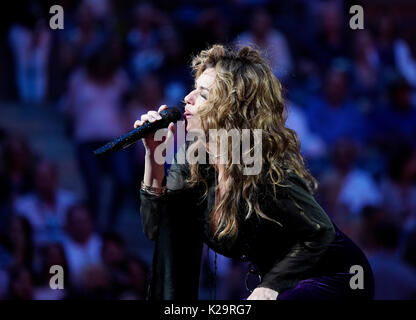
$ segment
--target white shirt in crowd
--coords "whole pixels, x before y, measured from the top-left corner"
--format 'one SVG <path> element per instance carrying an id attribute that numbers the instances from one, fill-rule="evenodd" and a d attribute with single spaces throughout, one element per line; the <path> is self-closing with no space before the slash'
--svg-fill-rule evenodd
<path id="1" fill-rule="evenodd" d="M 101 255 L 102 241 L 98 234 L 92 234 L 89 239 L 85 244 L 80 244 L 75 242 L 69 237 L 65 237 L 63 244 L 64 249 L 68 265 L 71 282 L 76 285 L 80 285 L 82 281 L 82 277 L 83 273 L 87 268 L 101 263 Z"/>
<path id="2" fill-rule="evenodd" d="M 88 79 L 86 72 L 80 69 L 71 76 L 66 106 L 64 106 L 65 111 L 73 115 L 74 123 L 74 131 L 75 137 L 78 142 L 86 142 L 108 140 L 121 135 L 125 132 L 124 122 L 121 110 L 121 100 L 123 93 L 128 89 L 128 78 L 124 71 L 118 69 L 111 82 L 105 85 L 100 85 Z"/>
<path id="3" fill-rule="evenodd" d="M 36 194 L 32 193 L 17 198 L 14 205 L 14 209 L 18 215 L 25 217 L 29 222 L 33 229 L 33 235 L 36 246 L 41 246 L 49 243 L 58 242 L 62 242 L 63 238 L 63 230 L 66 220 L 66 214 L 69 207 L 76 204 L 77 198 L 73 193 L 59 188 L 56 193 L 56 205 L 54 209 L 42 202 Z"/>

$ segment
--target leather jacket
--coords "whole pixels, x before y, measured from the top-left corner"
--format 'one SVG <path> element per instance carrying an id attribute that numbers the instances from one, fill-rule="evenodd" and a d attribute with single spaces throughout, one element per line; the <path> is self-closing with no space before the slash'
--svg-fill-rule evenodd
<path id="1" fill-rule="evenodd" d="M 296 285 L 298 281 L 316 275 L 345 271 L 345 264 L 327 263 L 332 260 L 331 255 L 322 260 L 328 248 L 336 246 L 339 253 L 339 233 L 329 217 L 316 201 L 301 178 L 289 170 L 283 186 L 278 188 L 275 195 L 270 184 L 262 183 L 258 186 L 261 209 L 268 216 L 278 221 L 281 225 L 267 219 L 259 218 L 253 213 L 248 219 L 244 219 L 246 213 L 242 205 L 239 216 L 239 232 L 235 241 L 227 240 L 213 240 L 209 228 L 209 214 L 215 200 L 216 174 L 215 169 L 208 165 L 200 165 L 208 183 L 208 196 L 202 199 L 203 187 L 188 187 L 185 180 L 189 175 L 189 165 L 173 163 L 168 171 L 165 181 L 169 191 L 162 196 L 155 196 L 144 191 L 140 191 L 141 204 L 140 208 L 143 230 L 146 236 L 155 242 L 151 276 L 147 299 L 154 300 L 189 299 L 198 299 L 199 281 L 203 242 L 223 256 L 253 262 L 262 277 L 258 287 L 266 287 L 281 292 Z"/>

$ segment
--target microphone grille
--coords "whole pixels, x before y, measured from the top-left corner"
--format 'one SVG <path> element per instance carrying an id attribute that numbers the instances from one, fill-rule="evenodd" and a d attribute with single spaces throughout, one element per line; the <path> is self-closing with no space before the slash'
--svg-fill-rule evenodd
<path id="1" fill-rule="evenodd" d="M 181 113 L 178 109 L 174 107 L 171 107 L 161 111 L 160 114 L 162 118 L 167 120 L 167 121 L 176 123 L 177 121 L 181 119 Z"/>

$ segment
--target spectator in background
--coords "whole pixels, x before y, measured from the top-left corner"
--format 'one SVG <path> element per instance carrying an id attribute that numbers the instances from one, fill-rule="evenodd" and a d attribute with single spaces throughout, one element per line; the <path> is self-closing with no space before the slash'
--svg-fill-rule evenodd
<path id="1" fill-rule="evenodd" d="M 12 300 L 33 300 L 34 294 L 33 282 L 33 278 L 32 274 L 30 270 L 26 268 L 21 266 L 16 267 L 11 269 L 9 273 L 9 288 L 8 292 L 9 292 L 7 299 Z"/>
<path id="2" fill-rule="evenodd" d="M 387 175 L 381 180 L 381 187 L 383 203 L 383 207 L 389 212 L 391 219 L 408 228 L 415 225 L 414 219 L 416 219 L 416 187 L 415 183 L 416 179 L 416 149 L 413 149 L 397 141 L 397 148 L 390 151 L 390 156 Z M 409 222 L 409 226 L 405 225 Z"/>
<path id="3" fill-rule="evenodd" d="M 110 278 L 111 286 L 111 292 L 118 296 L 127 287 L 129 279 L 128 278 L 126 261 L 124 244 L 123 240 L 120 236 L 115 233 L 105 233 L 102 238 L 103 241 L 101 253 L 101 258 L 103 265 L 107 272 Z"/>
<path id="4" fill-rule="evenodd" d="M 235 43 L 237 47 L 242 47 L 246 45 L 254 46 L 260 50 L 270 62 L 274 74 L 280 81 L 284 83 L 286 78 L 292 69 L 292 60 L 290 50 L 286 38 L 282 33 L 275 29 L 273 29 L 272 18 L 264 8 L 260 8 L 255 10 L 251 19 L 251 27 L 250 31 L 244 32 L 236 38 Z"/>
<path id="5" fill-rule="evenodd" d="M 148 281 L 148 266 L 140 259 L 136 257 L 130 258 L 126 262 L 128 274 L 128 286 L 119 298 L 123 300 L 144 300 L 146 297 L 146 293 Z"/>
<path id="6" fill-rule="evenodd" d="M 61 59 L 66 79 L 73 70 L 77 68 L 81 65 L 82 61 L 91 49 L 98 41 L 102 41 L 107 35 L 107 31 L 99 23 L 98 18 L 94 13 L 94 8 L 86 1 L 82 1 L 77 8 L 75 12 L 75 23 L 64 28 L 61 55 Z"/>
<path id="7" fill-rule="evenodd" d="M 3 238 L 7 231 L 6 228 L 8 221 L 13 210 L 13 206 L 16 198 L 27 193 L 33 189 L 33 167 L 34 159 L 24 139 L 13 135 L 6 140 L 3 146 L 1 155 L 2 157 L 2 166 L 0 166 L 0 239 Z"/>
<path id="8" fill-rule="evenodd" d="M 335 143 L 342 138 L 354 141 L 360 144 L 364 144 L 366 140 L 365 124 L 364 118 L 355 102 L 349 98 L 348 94 L 349 84 L 345 68 L 340 64 L 334 64 L 327 72 L 322 90 L 322 94 L 312 99 L 306 107 L 306 112 L 311 131 L 315 132 L 325 143 L 328 150 L 332 149 Z"/>
<path id="9" fill-rule="evenodd" d="M 129 82 L 126 74 L 120 67 L 113 50 L 105 45 L 94 48 L 83 67 L 75 71 L 71 77 L 67 97 L 67 102 L 64 108 L 66 114 L 73 123 L 75 141 L 77 145 L 79 166 L 85 183 L 89 208 L 95 219 L 100 212 L 100 199 L 102 188 L 102 179 L 105 172 L 109 173 L 113 187 L 109 206 L 110 217 L 106 227 L 113 228 L 115 224 L 115 220 L 126 196 L 131 189 L 130 162 L 130 156 L 128 151 L 114 153 L 98 159 L 92 152 L 111 140 L 123 134 L 132 127 L 127 128 L 122 109 L 122 99 L 128 88 Z"/>
<path id="10" fill-rule="evenodd" d="M 372 251 L 375 247 L 373 234 L 374 226 L 378 224 L 381 221 L 388 219 L 390 220 L 389 213 L 381 206 L 376 207 L 374 206 L 367 206 L 362 209 L 361 215 L 361 219 L 360 223 L 357 227 L 357 241 L 365 253 L 366 254 Z"/>
<path id="11" fill-rule="evenodd" d="M 80 288 L 82 284 L 84 274 L 88 268 L 92 266 L 101 265 L 102 238 L 94 231 L 94 225 L 87 208 L 82 205 L 75 205 L 70 208 L 67 213 L 66 237 L 63 243 L 63 246 L 68 264 L 69 273 L 72 283 L 76 288 Z"/>
<path id="12" fill-rule="evenodd" d="M 388 14 L 382 16 L 377 20 L 378 22 L 376 31 L 377 35 L 376 39 L 375 44 L 379 53 L 381 63 L 380 68 L 387 68 L 390 70 L 386 70 L 385 77 L 388 77 L 388 74 L 394 71 L 391 69 L 395 68 L 394 47 L 394 43 L 396 36 L 396 24 L 391 14 L 387 13 Z"/>
<path id="13" fill-rule="evenodd" d="M 407 82 L 403 79 L 398 79 L 389 86 L 389 101 L 387 105 L 381 105 L 369 115 L 370 131 L 370 143 L 377 147 L 382 153 L 385 149 L 397 144 L 397 142 L 406 143 L 416 146 L 416 109 L 412 101 L 411 94 L 411 88 Z"/>
<path id="14" fill-rule="evenodd" d="M 10 219 L 8 225 L 8 233 L 7 237 L 0 245 L 2 248 L 3 253 L 2 260 L 2 265 L 3 269 L 9 269 L 20 266 L 25 267 L 30 270 L 32 270 L 35 256 L 35 248 L 33 240 L 33 232 L 32 227 L 26 218 L 14 215 Z"/>
<path id="15" fill-rule="evenodd" d="M 207 43 L 211 44 L 218 43 L 226 43 L 230 41 L 229 36 L 229 31 L 230 27 L 227 19 L 224 12 L 217 7 L 211 7 L 201 11 L 203 12 L 198 16 L 197 25 L 197 33 L 199 33 L 199 37 L 204 40 L 204 47 Z M 271 22 L 270 21 L 266 21 L 266 24 Z M 257 21 L 257 25 L 259 24 Z"/>
<path id="16" fill-rule="evenodd" d="M 60 243 L 51 243 L 42 248 L 41 257 L 40 268 L 35 287 L 34 292 L 34 299 L 39 300 L 64 300 L 72 283 L 69 280 L 69 273 L 67 261 L 65 255 L 64 249 Z M 62 266 L 64 278 L 63 281 L 64 288 L 57 290 L 51 289 L 50 284 L 51 277 L 54 275 L 50 273 L 50 268 L 55 265 Z"/>
<path id="17" fill-rule="evenodd" d="M 57 169 L 55 165 L 46 160 L 41 160 L 36 164 L 35 171 L 35 190 L 28 194 L 17 198 L 15 202 L 14 209 L 17 213 L 28 220 L 33 228 L 35 245 L 40 246 L 52 242 L 59 242 L 63 240 L 63 228 L 65 223 L 66 213 L 69 207 L 74 204 L 76 200 L 76 196 L 70 192 L 60 188 L 59 185 Z"/>
<path id="18" fill-rule="evenodd" d="M 400 230 L 398 225 L 388 220 L 382 220 L 374 226 L 373 235 L 373 246 L 372 250 L 368 252 L 369 261 L 373 270 L 375 281 L 375 300 L 407 300 L 416 298 L 416 274 L 415 270 L 401 260 L 397 250 Z"/>
<path id="19" fill-rule="evenodd" d="M 133 26 L 127 35 L 127 43 L 129 54 L 129 70 L 131 73 L 134 80 L 139 80 L 148 73 L 158 70 L 163 64 L 164 55 L 160 45 L 160 25 L 162 22 L 162 14 L 149 2 L 141 2 L 133 10 Z"/>
<path id="20" fill-rule="evenodd" d="M 51 31 L 46 20 L 40 17 L 39 13 L 41 10 L 36 3 L 29 7 L 33 10 L 27 15 L 27 20 L 20 23 L 15 23 L 10 27 L 8 37 L 9 43 L 13 54 L 18 92 L 20 101 L 30 103 L 41 103 L 47 98 L 48 90 L 48 60 L 50 52 L 51 42 Z"/>
<path id="21" fill-rule="evenodd" d="M 322 71 L 327 69 L 327 66 L 337 59 L 342 58 L 347 59 L 350 55 L 350 48 L 351 41 L 349 41 L 346 27 L 348 24 L 343 14 L 343 9 L 339 1 L 319 1 L 316 7 L 317 11 L 316 19 L 317 31 L 316 35 L 310 43 L 310 49 L 313 53 L 314 60 L 318 62 Z"/>
<path id="22" fill-rule="evenodd" d="M 354 44 L 354 55 L 352 63 L 352 94 L 359 104 L 362 111 L 369 112 L 375 103 L 378 99 L 378 95 L 381 88 L 380 85 L 380 61 L 378 52 L 375 43 L 371 34 L 368 30 L 364 29 L 365 30 L 360 30 L 355 33 Z"/>
<path id="23" fill-rule="evenodd" d="M 336 144 L 333 150 L 332 157 L 333 166 L 330 170 L 326 171 L 322 177 L 319 192 L 321 201 L 337 225 L 342 225 L 345 233 L 355 240 L 359 237 L 358 233 L 360 220 L 362 211 L 365 207 L 370 206 L 376 207 L 380 205 L 382 200 L 381 193 L 371 174 L 356 166 L 357 152 L 357 146 L 353 143 L 347 140 L 340 140 Z"/>
<path id="24" fill-rule="evenodd" d="M 30 273 L 34 266 L 35 254 L 35 250 L 32 233 L 32 228 L 30 224 L 25 218 L 15 215 L 11 215 L 6 223 L 7 233 L 0 241 L 0 299 L 5 298 L 13 299 L 17 296 L 25 295 L 23 292 L 17 293 L 17 291 L 25 291 L 24 287 L 27 283 L 23 282 L 14 286 L 10 281 L 15 281 L 18 276 L 17 271 L 23 269 Z"/>
<path id="25" fill-rule="evenodd" d="M 27 193 L 33 189 L 33 163 L 35 162 L 34 157 L 25 140 L 23 137 L 15 136 L 11 136 L 6 140 L 2 149 L 2 167 L 0 179 L 0 185 L 3 191 L 9 193 L 7 197 L 12 204 L 17 197 Z"/>
<path id="26" fill-rule="evenodd" d="M 307 159 L 316 158 L 324 156 L 326 152 L 325 145 L 322 139 L 311 131 L 306 117 L 305 111 L 297 105 L 291 102 L 292 101 L 287 101 L 288 111 L 288 115 L 286 123 L 286 127 L 290 128 L 295 131 L 298 135 L 301 143 L 302 153 Z"/>
<path id="27" fill-rule="evenodd" d="M 107 0 L 83 0 L 82 3 L 92 9 L 93 16 L 100 20 L 105 20 L 111 13 L 111 1 Z"/>
<path id="28" fill-rule="evenodd" d="M 74 293 L 77 294 L 73 297 L 80 299 L 85 300 L 114 300 L 116 297 L 115 293 L 112 291 L 110 274 L 108 272 L 102 265 L 97 264 L 88 266 L 84 271 L 81 277 L 80 286 L 79 290 Z"/>
<path id="29" fill-rule="evenodd" d="M 396 40 L 394 44 L 394 55 L 397 69 L 402 77 L 416 90 L 416 54 L 414 37 L 415 35 L 413 31 L 412 32 L 410 28 L 405 31 L 404 36 Z"/>
<path id="30" fill-rule="evenodd" d="M 397 37 L 397 24 L 391 12 L 387 12 L 387 14 L 377 19 L 375 44 L 377 48 L 379 54 L 380 62 L 379 69 L 380 67 L 380 75 L 379 82 L 383 91 L 381 92 L 381 96 L 383 100 L 388 100 L 388 94 L 385 94 L 385 90 L 391 83 L 397 77 L 398 71 L 396 67 L 395 54 L 394 49 Z"/>
<path id="31" fill-rule="evenodd" d="M 186 91 L 186 87 L 192 84 L 192 80 L 190 76 L 189 70 L 187 65 L 186 56 L 184 52 L 184 44 L 181 35 L 173 24 L 169 24 L 164 27 L 161 39 L 161 45 L 164 55 L 164 62 L 158 75 L 161 81 L 164 85 L 165 104 L 169 106 L 179 106 Z"/>

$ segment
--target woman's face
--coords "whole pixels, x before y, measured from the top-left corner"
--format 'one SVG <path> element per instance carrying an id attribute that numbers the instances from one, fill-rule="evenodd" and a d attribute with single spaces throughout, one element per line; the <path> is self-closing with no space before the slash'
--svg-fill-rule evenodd
<path id="1" fill-rule="evenodd" d="M 201 124 L 199 116 L 197 114 L 200 106 L 204 104 L 208 97 L 211 88 L 215 82 L 216 72 L 214 68 L 207 68 L 196 80 L 195 89 L 188 94 L 184 99 L 185 103 L 186 103 L 185 108 L 184 118 L 186 119 L 186 129 L 188 132 L 194 130 L 201 129 Z"/>

